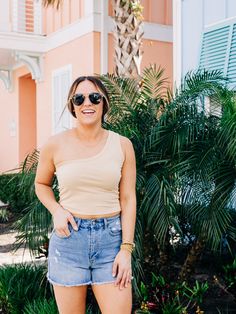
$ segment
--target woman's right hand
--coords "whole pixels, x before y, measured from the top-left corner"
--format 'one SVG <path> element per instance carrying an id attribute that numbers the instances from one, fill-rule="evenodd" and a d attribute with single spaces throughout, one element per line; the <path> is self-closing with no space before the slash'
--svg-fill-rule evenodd
<path id="1" fill-rule="evenodd" d="M 78 231 L 78 228 L 76 223 L 72 214 L 60 207 L 56 209 L 53 215 L 54 228 L 57 234 L 62 237 L 65 237 L 70 235 L 70 232 L 68 226 L 68 222 L 70 222 L 74 230 Z"/>

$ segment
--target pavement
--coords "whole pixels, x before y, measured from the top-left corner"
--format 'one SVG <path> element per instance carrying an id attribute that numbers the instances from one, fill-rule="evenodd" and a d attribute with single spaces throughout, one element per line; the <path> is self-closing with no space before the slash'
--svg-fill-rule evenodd
<path id="1" fill-rule="evenodd" d="M 24 247 L 21 247 L 14 252 L 13 249 L 13 244 L 16 240 L 17 232 L 10 227 L 8 223 L 0 223 L 0 266 L 4 264 L 9 264 L 27 262 L 38 261 L 35 257 L 31 256 L 29 249 Z M 43 257 L 39 259 L 41 260 L 40 261 L 47 260 L 45 259 L 47 258 Z"/>
<path id="2" fill-rule="evenodd" d="M 13 251 L 13 243 L 15 242 L 17 234 L 17 231 L 12 228 L 12 222 L 8 222 L 4 223 L 0 223 L 0 266 L 4 264 L 9 264 L 26 262 L 37 261 L 39 260 L 32 256 L 31 255 L 29 249 L 24 247 L 24 246 L 21 247 L 15 251 Z M 0 208 L 5 205 L 7 205 L 0 201 Z M 41 260 L 39 261 L 47 260 L 45 259 L 47 258 L 43 257 L 39 259 Z"/>

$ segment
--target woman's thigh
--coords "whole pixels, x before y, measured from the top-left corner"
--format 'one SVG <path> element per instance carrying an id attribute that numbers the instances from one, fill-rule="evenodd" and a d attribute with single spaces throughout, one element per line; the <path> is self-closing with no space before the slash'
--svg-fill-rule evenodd
<path id="1" fill-rule="evenodd" d="M 128 287 L 121 290 L 120 291 L 119 286 L 115 286 L 114 283 L 110 283 L 112 284 L 106 284 L 92 285 L 92 289 L 99 306 L 102 313 L 103 314 L 131 314 L 132 306 L 132 287 L 129 283 Z"/>
<path id="2" fill-rule="evenodd" d="M 64 287 L 66 286 L 53 285 L 54 292 L 57 305 L 60 314 L 85 314 L 86 310 L 86 301 L 87 289 L 87 285 L 80 286 Z"/>

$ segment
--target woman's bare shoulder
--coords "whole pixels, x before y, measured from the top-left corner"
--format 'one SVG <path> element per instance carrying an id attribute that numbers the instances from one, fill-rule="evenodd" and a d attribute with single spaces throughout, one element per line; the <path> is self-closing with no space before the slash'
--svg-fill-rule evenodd
<path id="1" fill-rule="evenodd" d="M 131 140 L 127 137 L 115 132 L 115 133 L 119 135 L 121 147 L 124 155 L 125 157 L 130 151 L 134 151 L 133 145 Z"/>
<path id="2" fill-rule="evenodd" d="M 133 145 L 131 140 L 127 137 L 119 134 L 120 138 L 121 145 L 125 148 L 128 147 L 132 147 Z"/>

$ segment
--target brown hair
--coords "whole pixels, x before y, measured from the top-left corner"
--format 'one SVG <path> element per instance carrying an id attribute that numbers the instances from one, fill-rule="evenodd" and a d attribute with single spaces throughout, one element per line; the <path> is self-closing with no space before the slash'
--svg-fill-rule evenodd
<path id="1" fill-rule="evenodd" d="M 104 96 L 103 99 L 103 107 L 102 120 L 102 124 L 105 120 L 104 119 L 105 114 L 108 112 L 109 108 L 109 97 L 106 88 L 99 78 L 95 76 L 80 76 L 73 82 L 70 88 L 67 99 L 67 105 L 70 112 L 73 116 L 73 117 L 77 118 L 76 117 L 74 109 L 74 106 L 71 100 L 71 96 L 75 93 L 76 90 L 78 85 L 82 82 L 86 80 L 87 80 L 93 83 Z"/>

